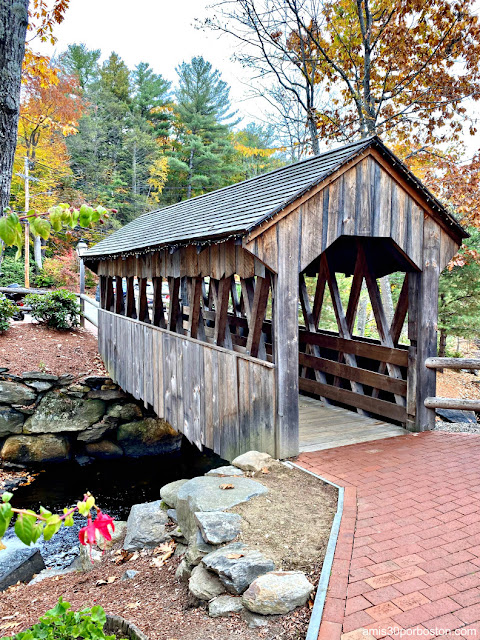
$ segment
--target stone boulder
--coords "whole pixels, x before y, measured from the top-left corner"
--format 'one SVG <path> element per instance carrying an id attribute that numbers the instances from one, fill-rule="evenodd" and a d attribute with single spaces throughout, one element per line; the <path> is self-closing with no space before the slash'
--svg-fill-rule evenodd
<path id="1" fill-rule="evenodd" d="M 189 481 L 189 479 L 179 479 L 181 480 L 174 481 L 163 486 L 160 490 L 160 496 L 163 502 L 164 502 L 170 507 L 176 509 L 177 499 L 177 495 L 179 490 L 183 485 Z"/>
<path id="2" fill-rule="evenodd" d="M 165 526 L 168 522 L 168 518 L 165 511 L 161 509 L 161 501 L 159 500 L 154 502 L 137 504 L 132 506 L 127 522 L 127 530 L 123 548 L 127 551 L 133 551 L 142 549 L 146 547 L 153 548 L 170 537 L 166 533 Z"/>
<path id="3" fill-rule="evenodd" d="M 10 435 L 21 433 L 24 420 L 24 415 L 10 407 L 2 406 L 0 408 L 0 438 Z"/>
<path id="4" fill-rule="evenodd" d="M 258 482 L 249 478 L 228 478 L 227 481 L 217 477 L 198 477 L 190 480 L 181 487 L 177 494 L 177 502 L 176 506 L 178 522 L 185 536 L 189 538 L 193 535 L 197 527 L 194 515 L 197 512 L 226 510 L 260 495 L 267 493 L 267 488 Z M 234 488 L 220 488 L 232 485 Z"/>
<path id="5" fill-rule="evenodd" d="M 123 450 L 115 443 L 105 439 L 97 442 L 91 442 L 86 444 L 85 449 L 86 453 L 90 456 L 100 459 L 107 459 L 118 458 L 123 456 Z"/>
<path id="6" fill-rule="evenodd" d="M 186 550 L 185 558 L 189 565 L 194 566 L 198 565 L 205 556 L 213 552 L 216 548 L 216 547 L 207 543 L 203 538 L 198 529 L 188 542 L 187 552 Z"/>
<path id="7" fill-rule="evenodd" d="M 55 382 L 59 380 L 58 376 L 38 371 L 32 371 L 28 372 L 22 372 L 22 378 L 26 380 Z"/>
<path id="8" fill-rule="evenodd" d="M 53 392 L 49 392 L 41 400 L 34 414 L 25 422 L 24 433 L 49 433 L 83 431 L 101 419 L 105 410 L 105 403 L 101 400 L 87 400 Z"/>
<path id="9" fill-rule="evenodd" d="M 241 516 L 237 514 L 225 512 L 196 512 L 194 515 L 201 532 L 203 538 L 208 544 L 217 545 L 231 541 L 238 536 L 241 530 Z"/>
<path id="10" fill-rule="evenodd" d="M 181 437 L 173 428 L 170 424 L 163 420 L 156 418 L 147 418 L 143 420 L 123 424 L 118 428 L 117 437 L 118 442 L 128 456 L 135 457 L 140 457 L 146 455 L 156 455 L 173 452 L 180 447 Z"/>
<path id="11" fill-rule="evenodd" d="M 28 386 L 34 389 L 38 392 L 44 392 L 49 390 L 53 387 L 53 383 L 47 381 L 39 380 L 32 380 L 27 382 Z"/>
<path id="12" fill-rule="evenodd" d="M 274 464 L 275 460 L 270 455 L 256 451 L 249 451 L 237 457 L 232 461 L 232 465 L 242 470 L 256 473 L 260 472 L 264 467 L 268 468 Z"/>
<path id="13" fill-rule="evenodd" d="M 127 397 L 125 393 L 121 389 L 117 388 L 107 389 L 93 390 L 88 392 L 87 397 L 90 399 L 99 399 L 105 401 L 109 401 L 123 399 Z"/>
<path id="14" fill-rule="evenodd" d="M 218 575 L 220 580 L 229 592 L 238 595 L 242 594 L 257 577 L 266 573 L 273 571 L 275 567 L 274 563 L 256 550 L 249 550 L 246 546 L 241 543 L 232 543 L 213 552 L 202 559 L 202 564 L 208 569 Z"/>
<path id="15" fill-rule="evenodd" d="M 262 575 L 255 579 L 244 593 L 242 598 L 244 606 L 252 612 L 264 615 L 285 614 L 299 606 L 303 606 L 307 602 L 314 587 L 307 579 L 304 573 L 297 571 L 278 571 Z"/>
<path id="16" fill-rule="evenodd" d="M 0 383 L 0 396 L 2 403 L 14 405 L 29 405 L 35 401 L 37 395 L 34 390 L 26 385 L 21 383 L 1 380 Z"/>
<path id="17" fill-rule="evenodd" d="M 208 601 L 224 593 L 225 589 L 217 576 L 211 573 L 200 564 L 193 569 L 188 582 L 190 592 L 199 600 Z"/>
<path id="18" fill-rule="evenodd" d="M 185 559 L 182 559 L 178 566 L 175 574 L 175 578 L 181 582 L 188 583 L 192 573 L 192 569 L 190 565 L 186 561 Z"/>
<path id="19" fill-rule="evenodd" d="M 5 461 L 16 463 L 26 464 L 34 462 L 55 462 L 68 460 L 70 447 L 67 437 L 50 434 L 36 435 L 38 436 L 18 435 L 8 437 L 3 446 L 0 452 L 0 457 Z"/>
<path id="20" fill-rule="evenodd" d="M 2 550 L 0 553 L 0 592 L 19 582 L 28 582 L 36 574 L 45 569 L 45 565 L 42 556 L 37 548 L 17 548 Z"/>
<path id="21" fill-rule="evenodd" d="M 239 477 L 244 477 L 245 473 L 240 469 L 231 465 L 224 466 L 208 471 L 204 476 L 224 477 L 228 477 L 232 476 Z"/>
<path id="22" fill-rule="evenodd" d="M 84 431 L 80 432 L 78 436 L 77 441 L 82 442 L 95 442 L 99 440 L 104 436 L 106 432 L 112 429 L 112 425 L 108 423 L 102 421 L 94 424 Z"/>
<path id="23" fill-rule="evenodd" d="M 208 608 L 209 616 L 212 617 L 228 617 L 235 613 L 239 613 L 244 609 L 241 597 L 237 597 L 229 595 L 220 595 L 209 602 Z"/>
<path id="24" fill-rule="evenodd" d="M 120 404 L 118 403 L 111 405 L 108 409 L 107 416 L 116 419 L 118 419 L 129 422 L 142 417 L 142 411 L 140 407 L 133 403 Z"/>

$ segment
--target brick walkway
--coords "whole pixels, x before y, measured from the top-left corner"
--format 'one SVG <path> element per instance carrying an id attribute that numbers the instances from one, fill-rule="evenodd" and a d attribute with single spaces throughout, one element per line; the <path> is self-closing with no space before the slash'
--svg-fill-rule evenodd
<path id="1" fill-rule="evenodd" d="M 430 638 L 442 636 L 442 630 L 451 629 L 453 637 L 480 638 L 480 435 L 453 434 L 429 432 L 302 454 L 297 463 L 345 488 L 345 504 L 320 632 L 318 640 L 369 640 L 373 638 Z"/>

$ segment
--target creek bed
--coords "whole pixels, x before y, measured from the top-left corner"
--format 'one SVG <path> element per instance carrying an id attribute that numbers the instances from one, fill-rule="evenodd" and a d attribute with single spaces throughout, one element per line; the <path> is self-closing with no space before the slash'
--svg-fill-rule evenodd
<path id="1" fill-rule="evenodd" d="M 177 479 L 193 477 L 204 474 L 209 470 L 226 462 L 209 451 L 201 452 L 194 446 L 183 440 L 180 452 L 158 456 L 97 461 L 82 467 L 76 462 L 53 464 L 32 471 L 40 472 L 31 484 L 18 487 L 14 492 L 11 506 L 36 510 L 42 506 L 54 512 L 60 512 L 65 507 L 74 506 L 87 490 L 95 497 L 98 507 L 116 520 L 126 520 L 133 504 L 158 500 L 160 487 Z M 79 551 L 78 530 L 86 524 L 86 519 L 76 515 L 74 527 L 63 527 L 49 542 L 44 542 L 42 538 L 37 544 L 48 568 L 62 569 L 71 564 Z M 14 537 L 11 529 L 4 537 L 8 546 L 24 545 Z"/>

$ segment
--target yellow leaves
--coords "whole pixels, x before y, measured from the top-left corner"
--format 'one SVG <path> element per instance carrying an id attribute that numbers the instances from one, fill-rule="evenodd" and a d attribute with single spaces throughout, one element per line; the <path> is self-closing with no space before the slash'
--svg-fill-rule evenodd
<path id="1" fill-rule="evenodd" d="M 158 203 L 162 192 L 168 177 L 168 158 L 165 156 L 161 156 L 156 158 L 149 168 L 149 177 L 147 181 L 150 186 L 150 197 L 154 202 Z"/>
<path id="2" fill-rule="evenodd" d="M 243 156 L 248 157 L 254 157 L 267 158 L 272 156 L 278 149 L 266 149 L 249 147 L 238 142 L 235 142 L 234 145 L 235 150 L 242 154 Z"/>

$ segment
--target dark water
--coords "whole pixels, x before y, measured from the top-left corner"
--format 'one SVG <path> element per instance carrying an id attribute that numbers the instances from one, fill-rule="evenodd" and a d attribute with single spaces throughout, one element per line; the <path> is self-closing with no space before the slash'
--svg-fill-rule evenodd
<path id="1" fill-rule="evenodd" d="M 133 504 L 158 500 L 160 487 L 177 479 L 193 477 L 204 474 L 209 470 L 226 463 L 222 459 L 211 452 L 202 453 L 194 446 L 184 441 L 179 452 L 167 455 L 107 461 L 99 461 L 83 467 L 74 462 L 50 465 L 41 470 L 32 484 L 16 489 L 12 501 L 12 506 L 37 510 L 42 506 L 54 512 L 61 512 L 64 507 L 72 507 L 88 490 L 95 497 L 97 506 L 114 519 L 126 520 Z M 69 565 L 78 553 L 78 530 L 87 523 L 84 518 L 77 516 L 73 527 L 64 527 L 48 542 L 39 541 L 38 546 L 48 567 L 62 568 Z M 5 540 L 9 546 L 17 543 L 11 532 L 6 535 Z"/>

